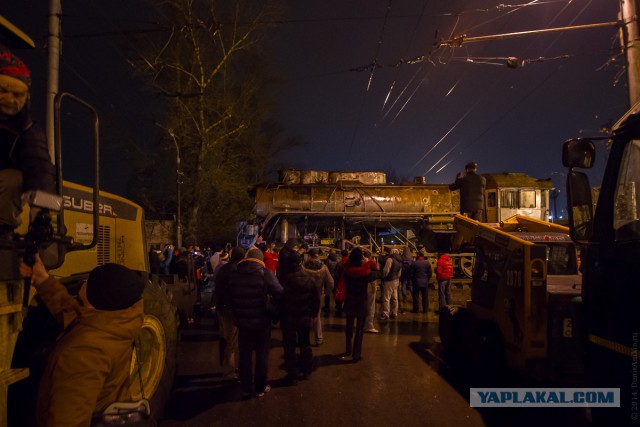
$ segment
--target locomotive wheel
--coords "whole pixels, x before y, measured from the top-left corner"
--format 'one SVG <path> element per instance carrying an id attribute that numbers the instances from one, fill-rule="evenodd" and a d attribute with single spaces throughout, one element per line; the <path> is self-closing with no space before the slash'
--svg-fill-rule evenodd
<path id="1" fill-rule="evenodd" d="M 474 258 L 473 256 L 461 256 L 459 260 L 459 266 L 460 270 L 464 275 L 467 278 L 471 278 L 473 274 Z"/>

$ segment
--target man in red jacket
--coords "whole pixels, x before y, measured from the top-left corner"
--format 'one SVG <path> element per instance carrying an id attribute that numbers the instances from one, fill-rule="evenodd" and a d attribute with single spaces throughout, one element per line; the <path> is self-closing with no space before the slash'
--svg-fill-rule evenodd
<path id="1" fill-rule="evenodd" d="M 439 296 L 439 313 L 443 310 L 445 306 L 451 304 L 450 280 L 453 274 L 453 268 L 451 258 L 445 253 L 440 253 L 437 263 L 436 272 L 436 277 L 438 282 Z"/>

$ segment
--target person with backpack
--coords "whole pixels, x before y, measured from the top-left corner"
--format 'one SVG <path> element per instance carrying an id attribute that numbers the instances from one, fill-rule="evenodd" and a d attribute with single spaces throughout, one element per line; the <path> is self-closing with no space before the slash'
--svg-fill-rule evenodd
<path id="1" fill-rule="evenodd" d="M 453 274 L 453 267 L 451 259 L 447 253 L 441 252 L 438 259 L 436 269 L 436 277 L 438 282 L 439 304 L 439 312 L 442 312 L 445 306 L 451 304 L 450 280 Z"/>
<path id="2" fill-rule="evenodd" d="M 400 283 L 400 279 L 402 266 L 402 258 L 399 253 L 398 249 L 392 249 L 389 257 L 386 258 L 382 272 L 384 288 L 382 313 L 379 319 L 385 321 L 391 319 L 395 319 L 398 313 L 398 288 Z"/>
<path id="3" fill-rule="evenodd" d="M 334 286 L 333 278 L 327 266 L 320 259 L 320 252 L 318 248 L 312 248 L 308 254 L 308 260 L 303 265 L 302 269 L 308 273 L 312 279 L 315 286 L 319 289 L 320 295 L 326 295 L 330 294 Z M 320 346 L 324 340 L 321 318 L 319 308 L 318 311 L 318 315 L 314 317 L 313 329 L 316 346 Z"/>
<path id="4" fill-rule="evenodd" d="M 400 297 L 400 304 L 399 313 L 404 313 L 407 300 L 407 294 L 412 291 L 411 268 L 413 264 L 414 260 L 413 255 L 411 251 L 407 245 L 403 252 L 403 257 L 400 281 L 399 295 Z"/>

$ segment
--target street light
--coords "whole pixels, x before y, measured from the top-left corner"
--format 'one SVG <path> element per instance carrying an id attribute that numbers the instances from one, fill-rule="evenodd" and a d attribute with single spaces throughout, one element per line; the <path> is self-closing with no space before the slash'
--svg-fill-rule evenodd
<path id="1" fill-rule="evenodd" d="M 179 147 L 174 133 L 172 128 L 167 129 L 167 130 L 173 141 L 175 145 L 176 151 L 177 193 L 177 213 L 176 217 L 177 227 L 177 246 L 178 248 L 182 247 L 182 237 L 181 214 L 181 177 L 180 164 L 181 164 Z"/>

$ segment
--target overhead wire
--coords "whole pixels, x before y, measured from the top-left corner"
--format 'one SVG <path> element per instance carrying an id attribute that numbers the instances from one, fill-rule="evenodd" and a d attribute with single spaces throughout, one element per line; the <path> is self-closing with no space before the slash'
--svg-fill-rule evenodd
<path id="1" fill-rule="evenodd" d="M 367 89 L 362 96 L 361 103 L 357 118 L 355 123 L 346 157 L 345 168 L 351 160 L 352 151 L 356 140 L 366 101 L 373 78 L 374 72 L 376 67 L 375 66 L 371 68 L 371 72 L 367 86 Z M 377 58 L 379 54 L 387 22 L 387 18 L 391 9 L 392 0 L 389 0 L 386 11 L 376 51 L 373 64 L 377 63 Z"/>
<path id="2" fill-rule="evenodd" d="M 147 109 L 140 109 L 135 112 L 127 111 L 125 114 L 124 109 L 118 107 L 118 102 L 110 101 L 105 97 L 118 92 L 106 88 L 102 80 L 90 82 L 79 73 L 70 62 L 63 57 L 62 63 L 90 90 L 95 94 L 98 102 L 104 104 L 107 110 L 121 118 L 121 120 L 128 123 L 128 128 L 135 129 L 139 129 L 141 121 L 150 123 L 154 123 L 154 117 L 148 113 Z M 125 133 L 120 133 L 120 138 L 128 138 L 128 144 L 126 141 L 118 147 L 105 146 L 104 149 L 119 150 L 124 146 L 135 150 L 141 154 L 146 151 L 140 145 L 131 140 L 129 135 Z M 112 40 L 107 39 L 107 43 L 116 54 L 123 59 L 125 63 L 130 63 L 129 58 L 130 56 L 123 52 L 119 45 Z M 102 18 L 95 18 L 95 21 L 100 23 L 111 22 L 116 29 L 120 24 L 114 22 L 111 16 L 105 13 L 103 9 L 97 9 Z M 127 103 L 132 103 L 131 96 L 136 96 L 138 104 L 143 105 L 149 101 L 142 93 L 133 91 L 128 93 Z M 74 43 L 70 43 L 68 46 L 77 52 L 77 57 L 86 63 L 86 55 L 81 54 Z M 136 43 L 129 43 L 128 46 L 139 52 L 138 47 Z M 134 33 L 125 32 L 120 35 L 126 39 Z M 136 35 L 152 33 L 154 31 L 136 32 Z M 83 20 L 87 20 L 87 17 L 82 17 Z M 68 38 L 65 33 L 64 39 Z"/>
<path id="3" fill-rule="evenodd" d="M 374 56 L 373 64 L 377 64 L 380 51 L 383 43 L 383 39 L 386 26 L 390 10 L 391 10 L 391 5 L 393 0 L 389 0 L 386 11 L 382 27 L 377 45 L 376 52 Z M 367 91 L 369 91 L 373 80 L 374 74 L 376 67 L 372 67 L 369 79 L 367 86 Z"/>
<path id="4" fill-rule="evenodd" d="M 406 47 L 405 52 L 408 52 L 414 40 L 421 22 L 429 0 L 424 0 L 422 8 L 414 26 L 413 30 Z M 388 92 L 383 103 L 382 108 L 383 112 L 388 101 L 395 86 L 398 77 L 400 72 L 400 67 L 398 67 L 394 76 Z"/>
<path id="5" fill-rule="evenodd" d="M 518 102 L 512 107 L 478 137 L 469 144 L 463 147 L 463 150 L 468 148 L 473 145 L 476 141 L 493 127 L 499 123 L 514 109 L 522 103 Z M 578 18 L 587 8 L 591 4 L 592 0 L 589 0 L 587 4 L 582 8 L 572 20 L 571 23 L 575 22 Z M 549 26 L 558 19 L 561 14 L 565 11 L 568 6 L 568 3 L 563 9 L 559 11 L 551 21 L 547 25 Z M 445 156 L 436 162 L 425 174 L 429 172 L 447 156 L 453 150 L 450 150 Z M 556 73 L 560 68 L 556 68 L 551 75 L 546 78 L 543 82 L 536 86 L 536 90 L 542 84 L 547 81 L 550 76 Z M 559 34 L 552 44 L 546 47 L 545 51 L 548 51 L 551 47 L 559 38 L 563 34 Z M 549 58 L 549 60 L 554 59 L 566 59 L 569 55 L 563 55 L 559 57 Z M 525 51 L 529 49 L 534 44 L 531 41 Z M 532 62 L 540 62 L 541 57 L 537 60 L 528 60 Z M 524 97 L 527 98 L 534 92 L 531 91 Z M 442 168 L 435 172 L 438 173 Z M 446 167 L 450 162 L 445 165 Z"/>
<path id="6" fill-rule="evenodd" d="M 560 65 L 544 79 L 530 90 L 527 93 L 508 109 L 496 120 L 491 124 L 473 140 L 469 143 L 463 146 L 461 150 L 461 153 L 472 146 L 478 141 L 494 127 L 498 124 L 514 110 L 518 107 L 532 95 L 544 84 L 560 70 Z M 583 8 L 574 18 L 573 22 L 587 9 Z M 561 37 L 563 34 L 559 34 L 557 38 Z M 558 15 L 551 21 L 554 22 Z M 587 3 L 591 5 L 591 0 Z M 432 168 L 437 164 L 437 161 Z M 563 9 L 560 13 L 564 11 Z M 449 154 L 448 152 L 445 156 Z M 548 50 L 548 48 L 544 50 Z"/>

